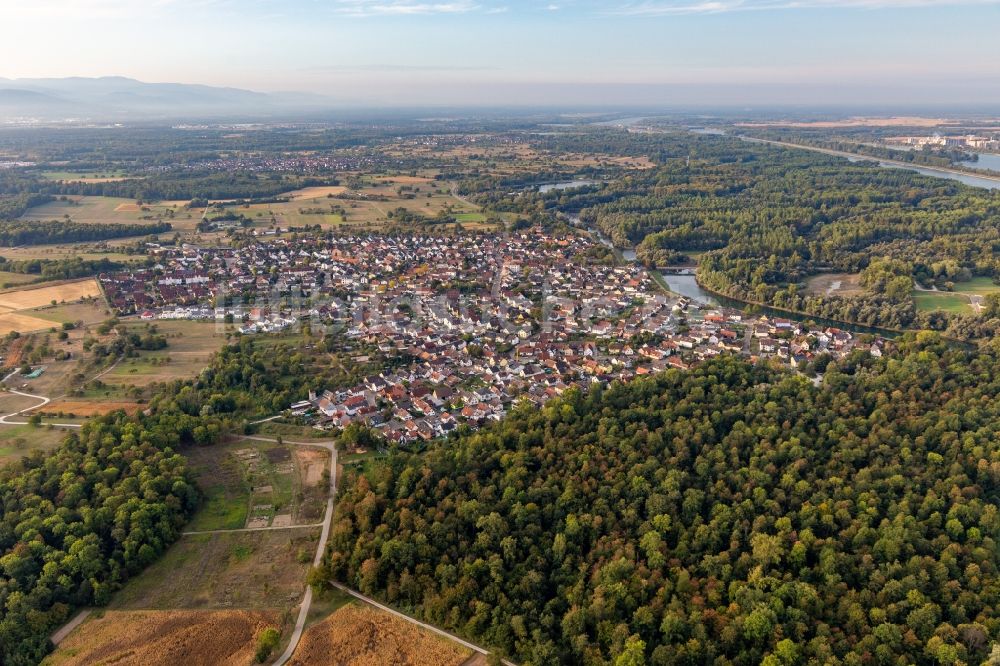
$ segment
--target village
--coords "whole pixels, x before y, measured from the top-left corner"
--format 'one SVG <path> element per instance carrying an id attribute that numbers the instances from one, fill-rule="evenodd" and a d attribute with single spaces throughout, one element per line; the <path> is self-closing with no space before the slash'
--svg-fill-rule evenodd
<path id="1" fill-rule="evenodd" d="M 148 247 L 157 264 L 147 270 L 100 275 L 101 284 L 119 313 L 147 319 L 206 319 L 237 326 L 241 335 L 275 332 L 308 322 L 310 327 L 377 350 L 384 357 L 406 360 L 352 387 L 334 387 L 289 406 L 288 414 L 320 429 L 340 429 L 358 423 L 378 430 L 388 441 L 402 443 L 432 440 L 464 424 L 474 427 L 502 418 L 517 400 L 540 404 L 572 387 L 628 379 L 673 368 L 685 369 L 718 354 L 733 353 L 799 367 L 822 354 L 842 356 L 860 344 L 852 333 L 838 329 L 809 330 L 795 321 L 711 306 L 663 291 L 641 265 L 605 263 L 589 235 L 557 237 L 537 229 L 509 235 L 380 235 L 277 238 L 253 242 L 241 248 Z M 870 354 L 881 355 L 884 339 L 865 343 Z"/>

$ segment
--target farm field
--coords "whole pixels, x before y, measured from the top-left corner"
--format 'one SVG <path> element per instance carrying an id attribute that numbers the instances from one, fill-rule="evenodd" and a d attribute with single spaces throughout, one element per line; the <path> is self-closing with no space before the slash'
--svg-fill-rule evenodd
<path id="1" fill-rule="evenodd" d="M 69 428 L 61 428 L 35 427 L 27 425 L 0 425 L 0 468 L 37 450 L 48 451 L 58 446 L 69 432 Z M 4 396 L 0 400 L 0 411 L 7 414 L 26 405 L 11 410 Z"/>
<path id="2" fill-rule="evenodd" d="M 38 275 L 0 271 L 0 288 L 6 289 L 10 287 L 24 284 L 32 281 L 38 278 Z"/>
<path id="3" fill-rule="evenodd" d="M 0 293 L 0 307 L 9 310 L 21 310 L 50 305 L 55 301 L 57 303 L 78 301 L 85 298 L 101 297 L 102 293 L 95 279 L 87 279 L 74 282 L 69 282 L 48 286 L 26 287 L 22 289 L 11 290 Z"/>
<path id="4" fill-rule="evenodd" d="M 955 283 L 953 291 L 938 291 L 914 290 L 913 295 L 916 308 L 921 311 L 939 311 L 962 314 L 970 314 L 978 311 L 982 301 L 982 297 L 988 294 L 1000 292 L 1000 286 L 987 277 L 978 277 L 968 281 Z"/>
<path id="5" fill-rule="evenodd" d="M 45 179 L 59 182 L 74 183 L 91 183 L 114 182 L 128 179 L 129 175 L 123 171 L 111 169 L 106 171 L 95 170 L 87 171 L 45 171 L 40 174 Z"/>
<path id="6" fill-rule="evenodd" d="M 78 258 L 84 260 L 95 260 L 106 259 L 110 261 L 125 262 L 134 262 L 140 258 L 118 250 L 118 248 L 133 245 L 137 242 L 137 238 L 124 238 L 105 241 L 95 242 L 68 243 L 52 245 L 35 245 L 12 248 L 5 247 L 0 250 L 0 255 L 11 261 L 34 260 L 57 260 L 69 258 Z"/>
<path id="7" fill-rule="evenodd" d="M 22 336 L 18 339 L 8 343 L 7 356 L 4 360 L 4 365 L 11 369 L 30 362 L 34 369 L 43 368 L 43 373 L 31 379 L 19 373 L 11 377 L 5 384 L 11 388 L 24 387 L 25 392 L 57 398 L 70 391 L 79 379 L 78 374 L 82 369 L 81 355 L 83 338 L 89 333 L 84 329 L 75 329 L 69 332 L 68 340 L 62 341 L 48 331 L 30 336 Z M 50 358 L 35 363 L 34 351 L 29 352 L 28 342 L 37 349 L 47 345 L 51 352 L 64 351 L 71 355 L 69 359 L 57 361 Z"/>
<path id="8" fill-rule="evenodd" d="M 137 357 L 125 359 L 111 372 L 102 377 L 102 381 L 113 389 L 123 389 L 133 386 L 146 387 L 150 384 L 194 377 L 207 365 L 213 353 L 226 344 L 226 335 L 215 322 L 176 320 L 162 320 L 155 322 L 156 330 L 167 337 L 168 347 L 157 351 L 139 351 Z M 146 322 L 129 322 L 128 328 L 141 332 L 145 331 Z"/>
<path id="9" fill-rule="evenodd" d="M 351 602 L 342 606 L 326 619 L 309 627 L 304 634 L 289 663 L 294 666 L 373 666 L 383 664 L 392 664 L 398 666 L 423 666 L 431 663 L 437 666 L 461 666 L 472 656 L 472 651 L 404 620 L 366 605 Z"/>
<path id="10" fill-rule="evenodd" d="M 27 221 L 43 221 L 57 219 L 65 219 L 66 215 L 71 220 L 78 223 L 113 223 L 122 224 L 152 222 L 161 219 L 169 221 L 171 216 L 184 216 L 189 213 L 183 207 L 186 202 L 144 203 L 141 207 L 132 199 L 96 196 L 70 196 L 63 200 L 58 200 L 34 207 L 25 212 L 20 219 Z"/>
<path id="11" fill-rule="evenodd" d="M 23 332 L 41 330 L 52 326 L 52 322 L 48 320 L 22 313 L 7 311 L 9 312 L 0 312 L 0 335 L 5 335 L 14 331 Z"/>
<path id="12" fill-rule="evenodd" d="M 969 296 L 965 294 L 948 292 L 915 291 L 913 295 L 916 308 L 920 311 L 941 311 L 953 313 L 972 313 L 973 309 Z"/>
<path id="13" fill-rule="evenodd" d="M 914 290 L 913 295 L 916 308 L 922 311 L 940 311 L 952 313 L 967 314 L 976 313 L 984 295 L 1000 292 L 1000 286 L 987 277 L 977 277 L 965 282 L 956 282 L 952 291 L 931 291 L 919 289 Z"/>
<path id="14" fill-rule="evenodd" d="M 320 198 L 325 198 L 331 195 L 335 196 L 346 192 L 347 188 L 343 186 L 314 186 L 288 192 L 285 196 L 290 197 L 293 201 L 308 200 L 316 200 Z"/>
<path id="15" fill-rule="evenodd" d="M 477 207 L 457 199 L 449 193 L 450 187 L 425 176 L 378 176 L 363 179 L 364 186 L 353 191 L 343 186 L 312 187 L 285 193 L 291 200 L 287 202 L 259 204 L 233 204 L 225 209 L 252 219 L 255 227 L 298 227 L 318 225 L 326 227 L 368 228 L 390 223 L 389 214 L 399 208 L 428 217 L 433 217 L 443 210 L 451 210 L 463 224 L 484 225 L 486 218 Z M 400 187 L 413 188 L 406 191 L 399 191 Z"/>
<path id="16" fill-rule="evenodd" d="M 231 608 L 287 610 L 294 607 L 300 600 L 306 574 L 321 530 L 317 527 L 247 532 L 226 532 L 184 536 L 156 562 L 130 581 L 112 600 L 111 607 L 117 610 L 162 609 L 226 609 Z"/>
<path id="17" fill-rule="evenodd" d="M 39 410 L 33 410 L 50 417 L 59 419 L 66 418 L 78 418 L 102 415 L 121 410 L 129 414 L 135 414 L 143 408 L 142 404 L 135 402 L 109 400 L 105 401 L 74 399 L 57 399 L 52 401 Z"/>
<path id="18" fill-rule="evenodd" d="M 34 286 L 0 292 L 0 336 L 14 331 L 23 333 L 48 329 L 66 321 L 92 323 L 99 321 L 106 316 L 103 299 L 96 280 L 90 279 L 73 282 L 68 282 L 44 286 Z M 72 303 L 82 299 L 94 299 L 94 302 L 70 306 L 62 303 Z M 52 305 L 52 301 L 57 301 L 60 305 Z"/>
<path id="19" fill-rule="evenodd" d="M 239 441 L 189 451 L 189 461 L 207 500 L 186 528 L 192 531 L 314 524 L 322 519 L 326 496 L 326 480 L 323 473 L 329 466 L 329 454 L 325 451 L 255 441 Z"/>
<path id="20" fill-rule="evenodd" d="M 54 653 L 44 660 L 45 666 L 83 666 L 93 664 L 131 664 L 149 666 L 172 666 L 179 664 L 194 666 L 247 666 L 253 663 L 257 640 L 264 629 L 281 627 L 281 615 L 275 612 L 235 610 L 212 611 L 106 611 L 90 616 L 65 639 Z"/>
<path id="21" fill-rule="evenodd" d="M 102 295 L 95 279 L 90 279 L 73 282 L 67 282 L 48 286 L 28 287 L 0 292 L 0 335 L 5 335 L 12 331 L 27 332 L 47 329 L 65 321 L 82 321 L 86 323 L 93 323 L 102 319 L 105 315 Z M 54 300 L 58 303 L 72 303 L 83 299 L 101 299 L 94 303 L 83 303 L 73 307 L 52 304 Z"/>
<path id="22" fill-rule="evenodd" d="M 955 283 L 954 292 L 966 294 L 983 295 L 1000 292 L 1000 285 L 996 284 L 991 278 L 985 277 L 976 277 L 969 281 Z"/>
<path id="23" fill-rule="evenodd" d="M 386 148 L 386 155 L 413 158 L 417 157 L 452 160 L 461 163 L 480 166 L 490 173 L 496 175 L 543 171 L 560 168 L 567 169 L 579 169 L 589 167 L 614 167 L 639 170 L 654 168 L 654 163 L 646 156 L 618 156 L 600 153 L 579 153 L 551 151 L 522 144 L 516 145 L 460 144 L 432 146 L 404 140 Z"/>
<path id="24" fill-rule="evenodd" d="M 81 323 L 86 326 L 102 322 L 111 317 L 111 312 L 101 298 L 81 302 L 62 304 L 54 306 L 43 306 L 32 311 L 32 315 L 49 321 L 55 324 L 70 323 Z"/>

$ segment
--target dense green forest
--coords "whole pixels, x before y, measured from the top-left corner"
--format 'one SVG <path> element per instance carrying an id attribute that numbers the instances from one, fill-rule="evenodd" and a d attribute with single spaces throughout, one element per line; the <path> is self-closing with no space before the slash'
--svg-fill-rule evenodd
<path id="1" fill-rule="evenodd" d="M 55 199 L 51 194 L 33 194 L 28 191 L 22 191 L 15 194 L 5 196 L 0 193 L 0 220 L 14 219 L 24 214 L 29 208 L 47 203 Z M 30 184 L 30 181 L 24 181 L 24 184 Z"/>
<path id="2" fill-rule="evenodd" d="M 74 183 L 46 185 L 43 191 L 55 194 L 75 194 L 130 198 L 145 201 L 199 199 L 217 200 L 222 199 L 253 199 L 270 197 L 302 187 L 308 187 L 335 183 L 336 179 L 291 177 L 278 173 L 221 173 L 193 170 L 167 172 L 114 182 L 73 184 Z"/>
<path id="3" fill-rule="evenodd" d="M 6 666 L 37 663 L 48 651 L 48 633 L 66 619 L 76 606 L 107 603 L 112 593 L 134 574 L 155 560 L 179 535 L 184 522 L 197 503 L 198 494 L 186 470 L 185 461 L 174 449 L 184 440 L 185 430 L 176 419 L 145 425 L 120 415 L 91 419 L 76 433 L 69 434 L 61 448 L 47 454 L 39 451 L 0 472 L 0 662 Z"/>
<path id="4" fill-rule="evenodd" d="M 143 263 L 138 261 L 130 264 L 110 260 L 106 258 L 87 260 L 77 257 L 71 257 L 50 260 L 42 259 L 30 259 L 10 260 L 0 255 L 0 271 L 32 275 L 36 275 L 39 282 L 92 276 L 104 272 L 120 270 L 127 266 L 135 266 Z M 147 258 L 144 263 L 149 264 L 150 262 Z"/>
<path id="5" fill-rule="evenodd" d="M 883 130 L 875 131 L 871 128 L 858 128 L 853 130 L 839 129 L 835 132 L 829 129 L 779 128 L 755 128 L 751 130 L 743 128 L 744 133 L 752 137 L 851 153 L 876 158 L 910 163 L 917 166 L 952 168 L 956 163 L 977 159 L 977 155 L 973 152 L 956 148 L 949 148 L 925 146 L 921 149 L 900 149 L 874 143 L 894 134 L 900 134 L 899 128 L 894 128 L 890 131 Z M 926 133 L 926 129 L 917 129 L 914 134 Z"/>
<path id="6" fill-rule="evenodd" d="M 789 371 L 722 357 L 689 372 L 672 371 L 585 394 L 573 391 L 539 409 L 521 407 L 500 425 L 444 441 L 421 456 L 400 454 L 347 477 L 338 500 L 330 550 L 316 579 L 333 578 L 501 651 L 523 664 L 979 664 L 1000 634 L 1000 486 L 1000 359 L 997 348 L 975 355 L 947 348 L 931 333 L 901 341 L 898 356 L 877 359 L 862 352 L 828 366 L 820 387 Z"/>
<path id="7" fill-rule="evenodd" d="M 139 236 L 153 235 L 169 231 L 173 228 L 169 222 L 157 222 L 145 224 L 76 223 L 69 221 L 51 220 L 53 221 L 0 221 L 0 246 L 8 247 L 106 240 Z"/>

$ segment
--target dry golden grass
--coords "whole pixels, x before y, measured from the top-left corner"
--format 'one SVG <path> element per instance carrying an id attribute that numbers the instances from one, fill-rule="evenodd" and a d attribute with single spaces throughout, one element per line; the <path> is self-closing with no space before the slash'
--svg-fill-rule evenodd
<path id="1" fill-rule="evenodd" d="M 382 666 L 388 664 L 399 666 L 460 666 L 470 657 L 471 651 L 406 621 L 368 606 L 350 604 L 340 608 L 325 620 L 310 627 L 305 633 L 289 663 L 293 666 Z"/>
<path id="2" fill-rule="evenodd" d="M 114 212 L 140 212 L 141 208 L 138 204 L 132 203 L 120 203 L 114 210 Z"/>
<path id="3" fill-rule="evenodd" d="M 130 179 L 127 177 L 80 177 L 82 178 L 62 179 L 58 180 L 57 182 L 69 184 L 95 184 L 117 182 L 128 180 Z"/>
<path id="4" fill-rule="evenodd" d="M 376 178 L 376 180 L 389 183 L 406 184 L 422 184 L 435 182 L 433 178 L 420 176 L 399 175 L 395 176 L 380 176 Z"/>
<path id="5" fill-rule="evenodd" d="M 9 310 L 24 310 L 49 305 L 52 301 L 61 302 L 71 302 L 78 301 L 84 298 L 101 296 L 101 292 L 96 280 L 90 279 L 76 282 L 72 282 L 46 287 L 21 289 L 0 293 L 0 308 L 5 308 Z"/>
<path id="6" fill-rule="evenodd" d="M 347 188 L 342 186 L 315 186 L 288 192 L 286 196 L 288 196 L 294 201 L 305 200 L 310 199 L 327 197 L 329 195 L 337 195 L 342 194 L 347 191 Z"/>
<path id="7" fill-rule="evenodd" d="M 52 321 L 32 316 L 11 311 L 5 308 L 0 308 L 0 336 L 5 335 L 13 331 L 22 333 L 47 329 L 54 326 Z"/>
<path id="8" fill-rule="evenodd" d="M 136 413 L 141 407 L 139 403 L 124 401 L 109 401 L 105 402 L 72 400 L 54 400 L 38 410 L 33 410 L 46 414 L 63 413 L 81 417 L 107 414 L 119 410 L 123 410 L 130 414 Z"/>
<path id="9" fill-rule="evenodd" d="M 248 666 L 254 662 L 257 637 L 267 628 L 280 626 L 278 614 L 273 612 L 251 611 L 105 611 L 101 617 L 89 618 L 60 644 L 59 648 L 43 662 L 48 666 L 82 666 L 94 664 L 105 664 L 145 666 Z"/>

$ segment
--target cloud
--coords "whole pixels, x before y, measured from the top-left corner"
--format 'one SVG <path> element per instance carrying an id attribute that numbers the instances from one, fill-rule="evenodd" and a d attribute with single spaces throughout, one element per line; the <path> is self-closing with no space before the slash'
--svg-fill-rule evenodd
<path id="1" fill-rule="evenodd" d="M 450 2 L 428 2 L 417 0 L 336 0 L 332 10 L 339 14 L 358 17 L 430 15 L 443 14 L 464 14 L 484 9 L 470 0 L 454 0 Z"/>
<path id="2" fill-rule="evenodd" d="M 180 8 L 196 8 L 224 4 L 226 0 L 53 0 L 34 0 L 30 2 L 12 2 L 11 6 L 2 8 L 6 15 L 46 17 L 120 18 L 138 16 L 164 10 Z"/>
<path id="3" fill-rule="evenodd" d="M 661 16 L 691 14 L 713 14 L 733 12 L 788 10 L 803 9 L 860 9 L 864 10 L 956 6 L 979 6 L 1000 4 L 1000 0 L 647 0 L 640 2 L 627 2 L 611 9 L 605 9 L 604 13 L 627 16 Z"/>

